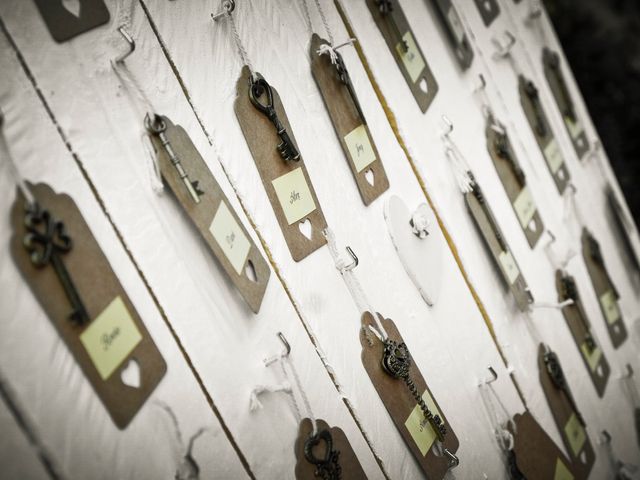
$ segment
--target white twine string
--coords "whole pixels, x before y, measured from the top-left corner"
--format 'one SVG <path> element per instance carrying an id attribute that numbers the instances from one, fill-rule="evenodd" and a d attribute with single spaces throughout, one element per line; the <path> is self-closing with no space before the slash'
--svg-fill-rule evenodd
<path id="1" fill-rule="evenodd" d="M 29 189 L 24 179 L 19 172 L 16 164 L 10 152 L 4 132 L 4 115 L 0 110 L 0 155 L 6 159 L 13 177 L 20 191 L 30 207 L 36 203 L 35 199 Z"/>
<path id="2" fill-rule="evenodd" d="M 329 40 L 329 44 L 323 44 L 316 52 L 319 56 L 324 55 L 329 55 L 332 64 L 335 65 L 337 62 L 337 55 L 336 51 L 341 48 L 348 45 L 352 45 L 356 40 L 355 38 L 351 38 L 344 42 L 334 47 L 334 37 L 331 29 L 330 29 L 328 21 L 324 11 L 320 4 L 319 0 L 314 0 L 325 30 Z M 302 0 L 302 4 L 303 12 L 309 29 L 313 34 L 315 31 L 309 10 L 307 0 Z"/>
<path id="3" fill-rule="evenodd" d="M 280 392 L 285 393 L 290 396 L 294 409 L 294 414 L 298 423 L 302 421 L 303 415 L 301 406 L 297 399 L 292 385 L 294 383 L 302 400 L 302 404 L 312 424 L 312 435 L 316 435 L 318 431 L 316 418 L 312 411 L 308 397 L 293 363 L 289 358 L 288 353 L 284 352 L 275 359 L 280 365 L 285 379 L 283 383 L 275 385 L 258 385 L 252 391 L 250 397 L 250 410 L 253 411 L 263 408 L 262 404 L 259 400 L 259 396 L 265 393 L 276 393 Z M 293 383 L 290 378 L 293 377 Z"/>
<path id="4" fill-rule="evenodd" d="M 515 423 L 509 414 L 505 406 L 498 396 L 491 384 L 484 382 L 480 385 L 480 391 L 484 406 L 492 426 L 492 430 L 501 449 L 506 452 L 512 450 L 514 446 L 514 436 L 517 432 Z M 507 424 L 511 426 L 513 433 L 507 428 Z"/>
<path id="5" fill-rule="evenodd" d="M 450 162 L 451 168 L 461 193 L 468 193 L 472 191 L 474 182 L 471 176 L 471 169 L 464 156 L 455 143 L 450 138 L 448 134 L 444 134 L 441 136 L 445 149 L 445 155 Z"/>
<path id="6" fill-rule="evenodd" d="M 252 80 L 256 80 L 257 78 L 252 64 L 249 58 L 249 56 L 242 42 L 233 16 L 231 11 L 228 8 L 225 12 L 225 15 L 230 24 L 233 37 L 240 57 L 243 64 L 248 67 L 251 75 Z"/>
<path id="7" fill-rule="evenodd" d="M 337 248 L 335 237 L 331 229 L 327 228 L 322 232 L 327 239 L 329 251 L 334 261 L 336 268 L 341 274 L 354 301 L 361 314 L 369 311 L 373 317 L 376 324 L 376 329 L 370 328 L 373 333 L 383 342 L 389 337 L 376 311 L 371 305 L 358 280 L 354 272 L 340 255 Z"/>

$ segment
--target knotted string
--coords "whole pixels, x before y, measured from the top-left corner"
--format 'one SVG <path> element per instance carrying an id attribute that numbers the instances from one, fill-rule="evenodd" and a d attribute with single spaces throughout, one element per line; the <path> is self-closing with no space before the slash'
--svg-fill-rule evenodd
<path id="1" fill-rule="evenodd" d="M 471 173 L 471 169 L 464 156 L 455 143 L 450 138 L 449 133 L 443 133 L 441 136 L 444 146 L 446 156 L 450 163 L 451 168 L 461 193 L 465 194 L 471 192 L 473 189 L 474 182 Z"/>

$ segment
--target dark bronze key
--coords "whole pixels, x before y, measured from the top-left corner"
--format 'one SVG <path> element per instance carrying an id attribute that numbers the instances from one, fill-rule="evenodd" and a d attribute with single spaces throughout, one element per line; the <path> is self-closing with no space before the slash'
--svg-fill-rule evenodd
<path id="1" fill-rule="evenodd" d="M 519 184 L 523 189 L 526 184 L 526 179 L 525 174 L 510 148 L 510 147 L 507 135 L 505 131 L 496 131 L 494 143 L 494 150 L 499 157 L 509 162 Z"/>
<path id="2" fill-rule="evenodd" d="M 269 119 L 275 127 L 278 135 L 281 141 L 278 145 L 277 149 L 284 160 L 298 162 L 300 159 L 300 155 L 295 145 L 286 130 L 286 129 L 278 117 L 273 102 L 273 93 L 271 87 L 261 75 L 255 74 L 256 78 L 251 81 L 249 92 L 250 99 L 255 108 L 257 109 Z M 259 99 L 266 96 L 266 102 L 262 103 Z"/>
<path id="3" fill-rule="evenodd" d="M 507 252 L 509 249 L 503 237 L 500 229 L 488 205 L 479 184 L 475 180 L 472 173 L 468 172 L 469 177 L 471 178 L 473 195 L 474 195 L 481 206 L 494 233 L 502 251 Z"/>
<path id="4" fill-rule="evenodd" d="M 384 342 L 384 348 L 383 357 L 381 362 L 383 370 L 388 374 L 394 378 L 403 380 L 422 411 L 425 418 L 432 427 L 439 441 L 443 443 L 447 430 L 446 426 L 439 415 L 434 415 L 428 407 L 414 383 L 411 379 L 409 374 L 411 363 L 411 355 L 405 343 L 398 344 L 397 342 L 387 338 Z"/>
<path id="5" fill-rule="evenodd" d="M 25 218 L 25 224 L 27 232 L 23 239 L 23 243 L 30 256 L 31 262 L 38 268 L 42 268 L 48 265 L 52 266 L 72 307 L 72 311 L 68 318 L 74 325 L 82 325 L 88 322 L 89 318 L 80 296 L 64 264 L 62 256 L 70 251 L 73 246 L 71 237 L 67 234 L 63 223 L 53 219 L 49 211 L 43 209 L 36 203 L 28 206 Z"/>
<path id="6" fill-rule="evenodd" d="M 342 470 L 339 461 L 340 451 L 333 448 L 333 440 L 329 430 L 320 430 L 315 435 L 311 434 L 306 440 L 304 446 L 304 454 L 307 461 L 316 467 L 314 476 L 323 480 L 341 480 L 342 476 Z M 313 450 L 316 446 L 320 446 L 324 454 L 322 457 L 317 457 Z"/>
<path id="7" fill-rule="evenodd" d="M 557 356 L 554 351 L 548 350 L 544 355 L 543 359 L 548 373 L 555 387 L 562 391 L 569 403 L 571 408 L 582 425 L 586 426 L 585 422 L 570 391 L 565 377 Z"/>
<path id="8" fill-rule="evenodd" d="M 562 72 L 560 66 L 560 60 L 558 54 L 545 49 L 544 54 L 544 59 L 553 75 L 553 80 L 558 88 L 560 94 L 560 98 L 558 98 L 559 108 L 564 116 L 575 122 L 576 120 L 576 116 L 574 106 L 570 95 Z"/>
<path id="9" fill-rule="evenodd" d="M 366 120 L 362 111 L 359 101 L 352 83 L 350 77 L 349 73 L 344 62 L 343 58 L 340 53 L 334 50 L 336 57 L 335 67 L 337 71 L 340 80 L 346 87 L 354 105 L 364 125 L 366 125 Z"/>
<path id="10" fill-rule="evenodd" d="M 547 136 L 547 129 L 545 120 L 544 116 L 542 112 L 542 107 L 539 96 L 539 93 L 535 85 L 530 81 L 531 80 L 527 81 L 524 89 L 526 94 L 530 101 L 536 118 L 536 122 L 535 129 L 538 136 L 543 137 Z"/>
<path id="11" fill-rule="evenodd" d="M 176 169 L 180 177 L 188 191 L 191 197 L 196 204 L 200 202 L 200 196 L 204 194 L 204 192 L 198 189 L 198 181 L 191 181 L 189 177 L 181 163 L 180 159 L 176 154 L 171 144 L 166 135 L 167 124 L 159 115 L 154 115 L 153 121 L 148 114 L 145 118 L 145 126 L 151 135 L 152 134 L 158 136 L 168 156 L 171 163 Z"/>
<path id="12" fill-rule="evenodd" d="M 377 0 L 377 4 L 382 17 L 383 17 L 389 26 L 393 36 L 395 36 L 396 40 L 397 40 L 396 44 L 399 44 L 402 51 L 402 53 L 407 53 L 409 49 L 406 41 L 405 41 L 399 28 L 393 17 L 393 8 L 394 10 L 393 1 L 395 0 Z"/>
<path id="13" fill-rule="evenodd" d="M 563 275 L 561 280 L 562 284 L 562 295 L 565 300 L 569 299 L 573 300 L 574 304 L 578 310 L 580 316 L 585 330 L 584 341 L 589 352 L 593 352 L 596 347 L 596 343 L 591 331 L 591 327 L 586 313 L 581 303 L 575 279 L 568 275 Z"/>

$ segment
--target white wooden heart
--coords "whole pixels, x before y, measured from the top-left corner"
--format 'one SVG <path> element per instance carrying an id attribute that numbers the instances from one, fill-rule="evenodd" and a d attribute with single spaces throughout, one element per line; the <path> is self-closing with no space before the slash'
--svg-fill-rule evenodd
<path id="1" fill-rule="evenodd" d="M 411 224 L 412 214 L 401 199 L 396 196 L 390 196 L 384 205 L 384 214 L 389 232 L 394 246 L 407 273 L 425 301 L 429 306 L 433 306 L 436 302 L 439 295 L 442 281 L 442 252 L 444 240 L 435 216 L 433 212 L 427 204 L 421 204 L 417 210 L 421 217 L 428 222 L 428 235 L 424 238 L 419 238 L 413 231 Z"/>

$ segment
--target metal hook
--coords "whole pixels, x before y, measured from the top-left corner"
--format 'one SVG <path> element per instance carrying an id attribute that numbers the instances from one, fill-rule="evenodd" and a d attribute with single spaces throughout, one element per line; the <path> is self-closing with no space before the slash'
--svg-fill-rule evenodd
<path id="1" fill-rule="evenodd" d="M 601 445 L 607 445 L 611 444 L 612 438 L 608 431 L 606 430 L 602 430 L 601 434 L 600 432 L 598 443 Z"/>
<path id="2" fill-rule="evenodd" d="M 497 373 L 492 366 L 488 366 L 488 369 L 491 375 L 491 378 L 487 380 L 488 379 L 486 379 L 479 384 L 479 386 L 486 385 L 488 385 L 496 381 L 497 381 L 498 377 Z"/>
<path id="3" fill-rule="evenodd" d="M 448 138 L 451 133 L 453 132 L 454 128 L 454 127 L 451 121 L 446 115 L 442 115 L 441 117 L 443 124 L 444 122 L 445 129 L 442 134 L 442 136 Z"/>
<path id="4" fill-rule="evenodd" d="M 282 332 L 278 332 L 277 335 L 283 344 L 285 348 L 285 352 L 281 353 L 282 354 L 275 355 L 269 358 L 264 360 L 265 366 L 268 366 L 277 361 L 278 359 L 289 356 L 291 351 L 291 347 L 289 343 L 285 337 Z"/>
<path id="5" fill-rule="evenodd" d="M 495 51 L 492 56 L 495 59 L 503 58 L 510 55 L 512 49 L 516 42 L 516 38 L 508 29 L 504 33 L 504 37 L 506 37 L 506 41 L 504 44 L 494 36 L 491 40 L 492 44 L 494 45 Z"/>
<path id="6" fill-rule="evenodd" d="M 117 57 L 114 61 L 116 63 L 123 63 L 125 59 L 131 55 L 135 51 L 136 45 L 134 40 L 130 34 L 125 30 L 125 25 L 121 25 L 118 30 L 125 39 L 129 45 L 129 51 L 122 54 Z"/>
<path id="7" fill-rule="evenodd" d="M 449 469 L 451 469 L 456 468 L 459 464 L 460 462 L 458 457 L 447 449 L 448 448 L 444 448 L 444 453 L 449 459 Z"/>
<path id="8" fill-rule="evenodd" d="M 630 379 L 634 375 L 634 371 L 631 365 L 632 364 L 627 363 L 625 367 L 625 371 L 624 372 L 620 374 L 619 379 L 622 380 Z"/>
<path id="9" fill-rule="evenodd" d="M 483 74 L 481 72 L 478 76 L 479 78 L 480 84 L 474 88 L 474 91 L 478 92 L 486 90 L 486 84 L 487 86 L 486 80 Z"/>
<path id="10" fill-rule="evenodd" d="M 222 10 L 215 14 L 211 13 L 211 17 L 214 22 L 221 18 L 226 16 L 227 14 L 231 14 L 235 8 L 235 0 L 223 0 L 221 7 L 222 7 Z"/>
<path id="11" fill-rule="evenodd" d="M 530 8 L 528 13 L 524 21 L 525 25 L 530 26 L 536 21 L 540 19 L 542 15 L 542 7 L 539 1 L 535 0 L 530 2 Z"/>
<path id="12" fill-rule="evenodd" d="M 350 271 L 356 268 L 359 264 L 359 260 L 350 246 L 347 246 L 346 249 L 349 254 L 352 258 L 353 259 L 352 263 L 342 268 L 343 271 Z"/>

